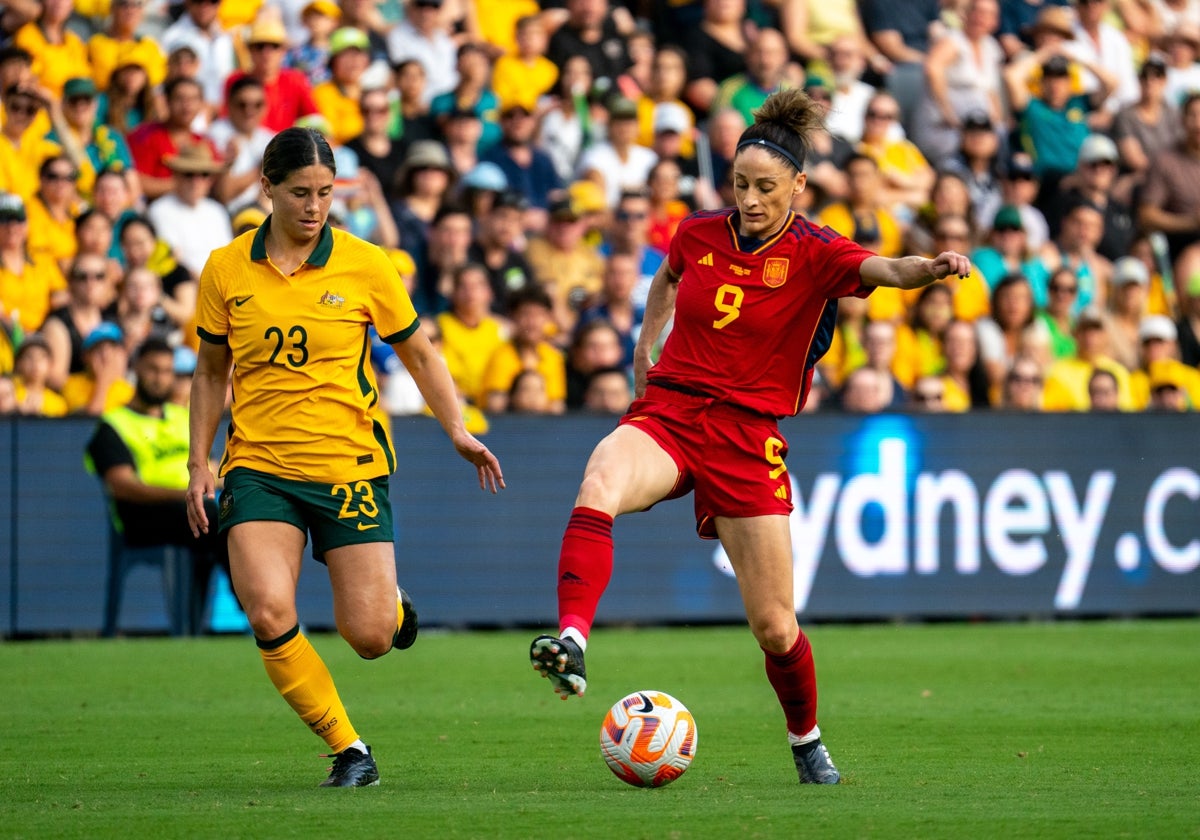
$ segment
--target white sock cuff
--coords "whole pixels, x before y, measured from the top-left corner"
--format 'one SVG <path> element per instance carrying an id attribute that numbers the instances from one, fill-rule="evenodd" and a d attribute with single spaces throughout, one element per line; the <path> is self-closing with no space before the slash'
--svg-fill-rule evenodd
<path id="1" fill-rule="evenodd" d="M 571 625 L 562 629 L 559 636 L 564 639 L 569 638 L 577 643 L 582 651 L 586 651 L 587 643 L 587 639 L 581 631 Z"/>
<path id="2" fill-rule="evenodd" d="M 798 736 L 788 731 L 788 737 L 789 745 L 796 746 L 814 742 L 820 738 L 820 731 L 819 726 L 814 726 L 812 730 L 802 736 Z"/>

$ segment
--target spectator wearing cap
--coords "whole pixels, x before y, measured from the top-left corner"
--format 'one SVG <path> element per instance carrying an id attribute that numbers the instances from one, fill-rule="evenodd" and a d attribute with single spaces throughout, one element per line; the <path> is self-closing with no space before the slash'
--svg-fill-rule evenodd
<path id="1" fill-rule="evenodd" d="M 1097 87 L 1087 95 L 1076 95 L 1072 88 L 1073 62 L 1057 46 L 1019 55 L 1004 69 L 1004 76 L 1011 109 L 1018 119 L 1018 130 L 1021 146 L 1032 155 L 1035 169 L 1043 185 L 1043 194 L 1052 193 L 1060 179 L 1076 169 L 1080 147 L 1090 131 L 1089 116 L 1100 107 L 1114 88 L 1114 82 L 1108 71 L 1094 63 L 1077 62 L 1084 69 L 1090 70 L 1097 80 Z M 1031 96 L 1029 87 L 1032 71 L 1041 68 L 1040 95 Z"/>
<path id="2" fill-rule="evenodd" d="M 685 154 L 685 142 L 693 148 L 692 135 L 694 131 L 691 112 L 686 106 L 676 102 L 666 102 L 656 105 L 654 111 L 654 130 L 653 139 L 650 147 L 660 161 L 671 160 L 677 165 L 681 173 L 679 188 L 680 195 L 691 209 L 714 209 L 720 205 L 714 187 L 707 176 L 703 176 L 697 158 Z"/>
<path id="3" fill-rule="evenodd" d="M 1111 262 L 1129 253 L 1136 232 L 1132 208 L 1129 202 L 1131 179 L 1119 177 L 1119 153 L 1116 144 L 1106 135 L 1094 133 L 1087 136 L 1080 147 L 1077 171 L 1061 180 L 1057 191 L 1043 203 L 1052 238 L 1057 237 L 1061 228 L 1062 218 L 1068 209 L 1081 202 L 1087 202 L 1099 208 L 1103 215 L 1103 235 L 1096 247 L 1098 253 Z"/>
<path id="4" fill-rule="evenodd" d="M 604 267 L 604 260 L 596 249 L 585 241 L 585 225 L 578 210 L 563 190 L 554 196 L 549 207 L 549 219 L 545 232 L 530 239 L 525 254 L 535 279 L 551 296 L 558 338 L 564 343 L 575 328 L 579 312 L 586 302 L 601 290 Z"/>
<path id="5" fill-rule="evenodd" d="M 1175 261 L 1184 258 L 1187 248 L 1200 240 L 1200 91 L 1188 95 L 1180 105 L 1185 137 L 1176 148 L 1161 155 L 1150 169 L 1140 192 L 1138 218 L 1141 228 L 1150 231 L 1160 231 L 1166 235 L 1171 259 Z"/>
<path id="6" fill-rule="evenodd" d="M 754 121 L 754 111 L 762 105 L 769 94 L 783 87 L 796 86 L 799 82 L 790 61 L 787 42 L 782 33 L 775 29 L 766 28 L 760 30 L 748 44 L 745 55 L 746 70 L 721 80 L 709 108 L 731 107 L 741 112 L 748 124 Z"/>
<path id="7" fill-rule="evenodd" d="M 1018 208 L 1012 205 L 1002 205 L 985 227 L 988 232 L 985 244 L 971 252 L 971 260 L 991 289 L 1006 276 L 1013 273 L 1022 273 L 1029 277 L 1046 271 L 1038 260 L 1036 250 L 1029 247 L 1022 217 Z"/>
<path id="8" fill-rule="evenodd" d="M 1139 365 L 1139 329 L 1148 313 L 1147 305 L 1150 276 L 1145 264 L 1135 256 L 1124 256 L 1114 264 L 1110 305 L 1110 315 L 1111 353 L 1114 359 L 1130 370 L 1135 370 Z"/>
<path id="9" fill-rule="evenodd" d="M 998 39 L 1007 57 L 1011 58 L 1028 49 L 1035 47 L 1039 29 L 1045 24 L 1046 17 L 1043 13 L 1048 9 L 1055 9 L 1062 13 L 1064 19 L 1061 27 L 1062 31 L 1061 37 L 1068 38 L 1073 36 L 1073 21 L 1071 17 L 1070 0 L 1049 0 L 1042 4 L 1003 2 L 1000 6 L 1001 15 Z"/>
<path id="10" fill-rule="evenodd" d="M 1182 138 L 1182 128 L 1178 111 L 1165 95 L 1167 66 L 1164 56 L 1158 52 L 1150 54 L 1142 65 L 1138 75 L 1140 84 L 1138 101 L 1125 106 L 1117 112 L 1113 125 L 1113 137 L 1119 149 L 1122 166 L 1136 174 L 1138 182 L 1142 180 L 1152 161 L 1156 161 L 1161 154 L 1173 148 Z"/>
<path id="11" fill-rule="evenodd" d="M 66 402 L 68 413 L 98 416 L 106 411 L 126 404 L 134 395 L 134 389 L 128 380 L 128 354 L 123 344 L 123 335 L 118 325 L 105 320 L 83 339 L 84 371 L 70 374 L 60 392 Z"/>
<path id="12" fill-rule="evenodd" d="M 267 105 L 262 125 L 272 132 L 278 132 L 295 124 L 304 117 L 320 113 L 314 100 L 311 86 L 303 72 L 283 66 L 287 41 L 286 29 L 270 7 L 264 7 L 246 34 L 246 42 L 249 53 L 249 66 L 247 70 L 232 72 L 226 81 L 226 93 L 233 82 L 245 75 L 252 76 L 262 82 Z"/>
<path id="13" fill-rule="evenodd" d="M 931 46 L 941 10 L 937 0 L 865 0 L 860 6 L 865 31 L 875 48 L 893 65 L 886 75 L 886 89 L 895 103 L 898 123 L 911 135 L 924 87 L 924 63 Z"/>
<path id="14" fill-rule="evenodd" d="M 1190 403 L 1178 368 L 1168 362 L 1157 362 L 1152 367 L 1149 377 L 1150 398 L 1146 408 L 1150 411 L 1167 412 L 1180 412 L 1189 411 L 1194 403 Z"/>
<path id="15" fill-rule="evenodd" d="M 400 241 L 412 257 L 417 267 L 419 292 L 428 306 L 435 306 L 440 299 L 431 267 L 429 240 L 431 228 L 453 185 L 455 174 L 447 151 L 440 142 L 433 140 L 421 140 L 410 145 L 397 175 L 390 203 L 391 211 L 399 232 Z"/>
<path id="16" fill-rule="evenodd" d="M 526 220 L 527 226 L 534 230 L 541 230 L 545 227 L 550 193 L 564 189 L 564 183 L 549 155 L 533 143 L 538 124 L 530 107 L 519 102 L 502 103 L 501 116 L 502 140 L 480 156 L 480 160 L 497 164 L 505 174 L 510 188 L 524 195 L 532 206 Z"/>
<path id="17" fill-rule="evenodd" d="M 960 146 L 961 134 L 966 118 L 976 112 L 983 112 L 991 125 L 1003 125 L 1001 66 L 1004 62 L 1003 50 L 994 35 L 999 24 L 999 0 L 971 0 L 967 5 L 962 29 L 948 29 L 946 35 L 932 44 L 924 61 L 925 87 L 917 118 L 914 122 L 912 138 L 935 167 L 940 167 L 954 157 Z"/>
<path id="18" fill-rule="evenodd" d="M 986 230 L 991 224 L 996 213 L 1003 204 L 1002 187 L 1001 140 L 996 126 L 984 110 L 972 110 L 961 120 L 959 145 L 955 156 L 944 164 L 945 169 L 958 175 L 963 179 L 969 191 L 974 225 L 977 229 Z"/>
<path id="19" fill-rule="evenodd" d="M 87 50 L 92 72 L 91 76 L 98 88 L 107 88 L 113 71 L 121 63 L 135 61 L 146 68 L 149 82 L 153 86 L 161 85 L 166 77 L 167 56 L 158 42 L 140 32 L 144 19 L 144 0 L 112 0 L 109 21 L 104 31 L 93 34 L 87 41 Z"/>
<path id="20" fill-rule="evenodd" d="M 442 14 L 442 0 L 407 0 L 404 19 L 394 26 L 387 37 L 388 53 L 393 66 L 410 59 L 419 61 L 428 77 L 424 93 L 424 104 L 429 105 L 434 97 L 454 90 L 459 81 L 456 57 L 457 47 Z"/>
<path id="21" fill-rule="evenodd" d="M 1076 355 L 1054 361 L 1046 371 L 1044 408 L 1048 411 L 1086 411 L 1089 407 L 1088 383 L 1093 371 L 1098 368 L 1110 371 L 1118 382 L 1118 404 L 1122 410 L 1130 410 L 1133 406 L 1129 371 L 1112 358 L 1110 352 L 1110 335 L 1105 314 L 1098 307 L 1087 307 L 1079 313 L 1075 325 Z"/>
<path id="22" fill-rule="evenodd" d="M 501 195 L 508 191 L 507 175 L 496 164 L 489 162 L 477 162 L 459 181 L 455 201 L 462 204 L 469 212 L 472 218 L 478 223 L 487 215 Z"/>
<path id="23" fill-rule="evenodd" d="M 533 101 L 551 93 L 557 84 L 560 75 L 558 66 L 547 57 L 549 38 L 545 23 L 539 14 L 531 13 L 518 18 L 515 23 L 515 50 L 501 55 L 495 59 L 491 82 L 492 90 L 499 101 L 508 102 L 523 98 Z"/>
<path id="24" fill-rule="evenodd" d="M 80 197 L 90 201 L 98 172 L 105 170 L 117 171 L 124 178 L 132 199 L 141 200 L 141 186 L 128 145 L 123 135 L 111 126 L 97 120 L 99 91 L 91 78 L 79 77 L 67 80 L 64 86 L 62 106 L 65 127 L 70 141 L 83 152 L 76 182 Z M 62 143 L 55 129 L 48 136 L 49 140 Z"/>
<path id="25" fill-rule="evenodd" d="M 650 170 L 659 159 L 653 151 L 636 143 L 638 128 L 636 102 L 617 94 L 608 102 L 609 122 L 607 139 L 584 151 L 577 166 L 577 176 L 594 180 L 603 185 L 608 206 L 614 207 L 623 189 L 645 185 Z"/>
<path id="26" fill-rule="evenodd" d="M 566 17 L 550 38 L 546 56 L 562 71 L 567 59 L 576 55 L 585 57 L 592 69 L 595 79 L 607 89 L 615 88 L 616 81 L 631 65 L 625 37 L 633 31 L 633 20 L 628 14 L 615 15 L 608 0 L 566 0 Z"/>
<path id="27" fill-rule="evenodd" d="M 1151 407 L 1155 390 L 1162 382 L 1169 382 L 1181 391 L 1186 405 L 1194 408 L 1200 405 L 1200 370 L 1182 363 L 1179 358 L 1178 334 L 1175 324 L 1168 317 L 1161 315 L 1148 315 L 1142 321 L 1138 329 L 1139 352 L 1139 365 L 1131 372 L 1130 383 L 1134 408 L 1141 410 Z"/>
<path id="28" fill-rule="evenodd" d="M 200 144 L 210 145 L 212 156 L 216 156 L 207 138 L 192 129 L 192 124 L 204 107 L 200 84 L 194 81 L 180 78 L 167 83 L 164 87 L 167 109 L 165 120 L 144 123 L 128 135 L 128 142 L 146 200 L 152 201 L 167 193 L 173 186 L 173 173 L 165 162 L 168 157 L 176 155 L 183 147 Z"/>
<path id="29" fill-rule="evenodd" d="M 215 183 L 212 195 L 232 213 L 241 207 L 256 203 L 261 191 L 260 180 L 263 154 L 274 133 L 263 126 L 266 104 L 265 90 L 261 82 L 252 76 L 243 76 L 230 85 L 226 113 L 209 127 L 207 134 L 219 156 L 228 163 L 223 175 Z"/>
<path id="30" fill-rule="evenodd" d="M 478 221 L 478 227 L 467 253 L 467 261 L 485 267 L 493 293 L 493 309 L 498 313 L 502 312 L 509 295 L 535 283 L 532 269 L 524 256 L 525 242 L 523 219 L 529 204 L 523 195 L 506 189 L 497 195 L 490 208 Z"/>
<path id="31" fill-rule="evenodd" d="M 360 134 L 346 142 L 345 147 L 356 155 L 361 166 L 372 173 L 386 193 L 392 189 L 398 172 L 403 163 L 404 153 L 403 145 L 392 137 L 390 130 L 392 108 L 388 90 L 384 88 L 370 88 L 362 91 L 358 104 L 363 126 Z"/>
<path id="32" fill-rule="evenodd" d="M 38 117 L 49 102 L 43 90 L 32 86 L 13 84 L 3 91 L 4 121 L 0 128 L 0 191 L 17 195 L 26 201 L 36 192 L 38 185 L 38 172 L 42 163 L 48 158 L 62 153 L 62 145 L 44 137 L 44 131 L 37 128 Z M 61 116 L 52 118 L 55 124 L 61 126 Z M 56 101 L 52 108 L 61 115 Z"/>
<path id="33" fill-rule="evenodd" d="M 341 27 L 330 36 L 328 51 L 329 79 L 313 87 L 312 96 L 319 112 L 329 121 L 333 134 L 327 138 L 336 145 L 340 145 L 362 133 L 364 121 L 358 104 L 362 93 L 362 78 L 370 63 L 368 37 L 364 31 L 351 27 Z"/>
<path id="34" fill-rule="evenodd" d="M 1193 19 L 1179 22 L 1174 28 L 1167 26 L 1161 42 L 1167 58 L 1167 74 L 1164 94 L 1168 102 L 1175 104 L 1181 103 L 1188 93 L 1200 89 L 1200 20 Z"/>
<path id="35" fill-rule="evenodd" d="M 75 220 L 83 209 L 76 189 L 77 169 L 64 154 L 45 159 L 38 171 L 38 191 L 25 202 L 30 230 L 28 245 L 31 255 L 45 257 L 55 261 L 64 272 L 78 249 L 75 232 Z"/>
<path id="36" fill-rule="evenodd" d="M 40 328 L 51 309 L 64 305 L 67 299 L 66 282 L 57 264 L 48 258 L 30 256 L 27 246 L 29 229 L 24 201 L 17 195 L 0 193 L 0 331 L 32 333 Z"/>
<path id="37" fill-rule="evenodd" d="M 26 336 L 15 353 L 13 382 L 17 413 L 30 416 L 61 417 L 67 415 L 67 405 L 62 396 L 49 385 L 50 351 L 45 339 L 38 332 Z"/>
<path id="38" fill-rule="evenodd" d="M 1018 208 L 1026 235 L 1028 247 L 1032 250 L 1038 250 L 1049 241 L 1049 227 L 1044 215 L 1034 204 L 1038 196 L 1040 184 L 1031 156 L 1027 152 L 1019 151 L 1012 154 L 1004 168 L 1001 186 L 1001 195 L 1005 204 Z"/>
<path id="39" fill-rule="evenodd" d="M 74 10 L 71 0 L 43 0 L 39 16 L 35 20 L 25 23 L 16 33 L 13 39 L 15 45 L 27 51 L 33 59 L 32 72 L 53 99 L 61 99 L 64 82 L 69 78 L 92 75 L 85 42 L 66 26 Z"/>
<path id="40" fill-rule="evenodd" d="M 483 46 L 468 41 L 458 48 L 457 59 L 457 83 L 451 91 L 435 96 L 430 103 L 430 112 L 444 133 L 446 129 L 446 122 L 452 114 L 465 112 L 474 116 L 479 122 L 482 133 L 477 139 L 478 150 L 482 152 L 499 141 L 501 132 L 498 122 L 499 101 L 490 84 L 492 67 L 490 58 Z M 522 94 L 527 102 L 535 102 L 531 90 Z"/>
<path id="41" fill-rule="evenodd" d="M 536 370 L 545 380 L 547 401 L 546 413 L 561 414 L 565 410 L 566 382 L 565 362 L 562 350 L 546 339 L 553 318 L 551 298 L 542 287 L 534 285 L 512 294 L 506 304 L 512 326 L 510 339 L 493 350 L 485 369 L 481 391 L 476 401 L 489 413 L 503 413 L 509 410 L 509 399 L 515 378 L 524 370 Z"/>
<path id="42" fill-rule="evenodd" d="M 690 159 L 695 157 L 695 145 L 693 135 L 695 120 L 694 115 L 683 99 L 688 77 L 686 56 L 680 47 L 672 45 L 663 45 L 655 52 L 651 61 L 649 81 L 645 90 L 637 97 L 639 134 L 637 142 L 643 146 L 652 147 L 659 128 L 658 120 L 663 113 L 669 113 L 676 108 L 682 109 L 672 119 L 677 122 L 681 113 L 685 118 L 685 124 L 677 129 L 680 133 L 680 155 Z"/>
<path id="43" fill-rule="evenodd" d="M 165 164 L 174 176 L 172 190 L 149 204 L 146 215 L 163 240 L 168 244 L 178 260 L 195 278 L 199 277 L 211 251 L 228 244 L 233 238 L 229 213 L 221 203 L 209 197 L 214 179 L 225 170 L 225 163 L 214 154 L 210 145 L 205 142 L 184 146 L 177 153 L 166 158 Z"/>
<path id="44" fill-rule="evenodd" d="M 233 38 L 223 27 L 218 17 L 219 2 L 211 0 L 185 0 L 182 15 L 163 32 L 161 42 L 168 55 L 182 44 L 187 44 L 196 52 L 200 67 L 199 79 L 202 86 L 203 99 L 210 110 L 215 111 L 225 103 L 225 85 L 228 78 L 237 68 L 237 60 Z"/>
<path id="45" fill-rule="evenodd" d="M 330 78 L 329 62 L 331 37 L 338 28 L 342 17 L 341 7 L 333 0 L 311 0 L 303 6 L 300 15 L 301 31 L 293 34 L 289 26 L 289 41 L 295 44 L 288 51 L 285 58 L 285 66 L 304 72 L 313 89 Z"/>

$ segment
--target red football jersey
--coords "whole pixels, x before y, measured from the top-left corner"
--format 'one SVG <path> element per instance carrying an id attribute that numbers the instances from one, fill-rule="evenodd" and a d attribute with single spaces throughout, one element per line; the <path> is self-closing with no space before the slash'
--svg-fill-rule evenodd
<path id="1" fill-rule="evenodd" d="M 875 288 L 861 283 L 860 266 L 872 253 L 826 227 L 818 227 L 795 213 L 779 234 L 744 251 L 737 235 L 737 209 L 728 208 L 718 211 L 697 213 L 682 221 L 669 247 L 668 260 L 671 271 L 680 276 L 674 324 L 658 361 L 648 373 L 648 382 L 673 383 L 764 414 L 783 416 L 795 414 L 804 405 L 814 364 L 828 349 L 836 317 L 837 297 L 866 297 Z"/>

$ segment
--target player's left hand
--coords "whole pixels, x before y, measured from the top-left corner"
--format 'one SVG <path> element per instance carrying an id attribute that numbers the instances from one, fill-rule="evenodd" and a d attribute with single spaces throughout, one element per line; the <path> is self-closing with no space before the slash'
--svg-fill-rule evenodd
<path id="1" fill-rule="evenodd" d="M 971 264 L 968 257 L 953 251 L 946 251 L 937 255 L 931 262 L 932 273 L 937 281 L 956 274 L 959 278 L 966 278 L 971 272 Z"/>
<path id="2" fill-rule="evenodd" d="M 497 458 L 489 451 L 487 447 L 470 434 L 464 431 L 453 439 L 454 446 L 462 457 L 476 466 L 481 489 L 490 489 L 493 494 L 504 488 L 505 484 L 500 466 Z"/>

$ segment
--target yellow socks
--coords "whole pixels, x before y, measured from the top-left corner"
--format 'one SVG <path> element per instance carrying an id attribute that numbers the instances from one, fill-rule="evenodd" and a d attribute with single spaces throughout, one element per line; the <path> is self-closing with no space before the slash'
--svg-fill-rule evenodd
<path id="1" fill-rule="evenodd" d="M 339 753 L 357 741 L 358 735 L 351 724 L 326 665 L 297 626 L 279 638 L 266 642 L 256 639 L 267 673 L 279 692 L 311 730 L 325 741 L 333 753 Z"/>

